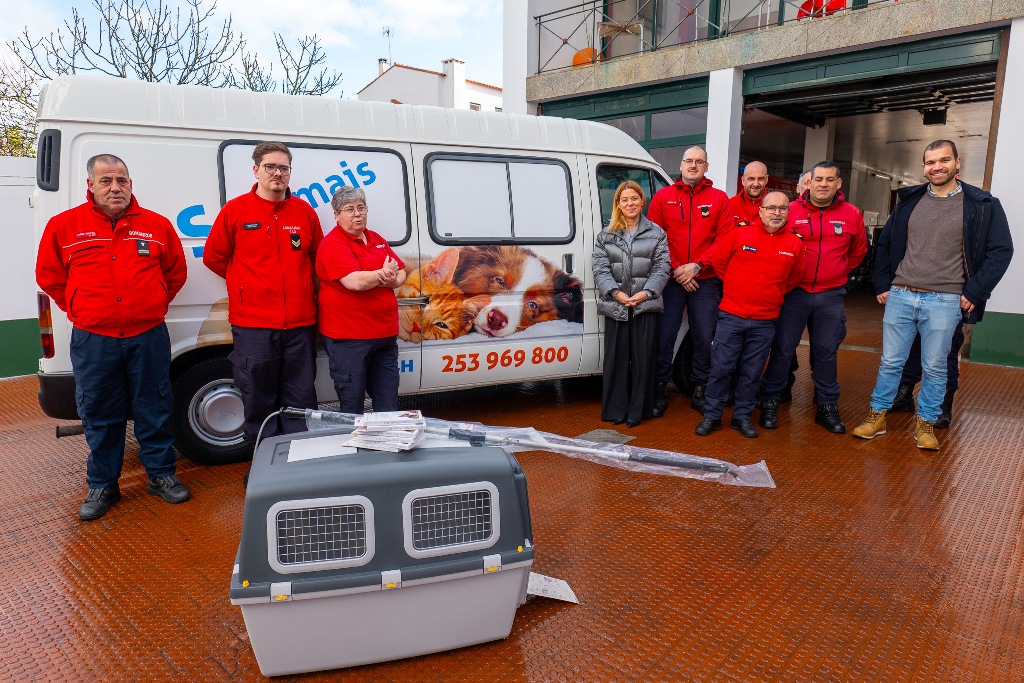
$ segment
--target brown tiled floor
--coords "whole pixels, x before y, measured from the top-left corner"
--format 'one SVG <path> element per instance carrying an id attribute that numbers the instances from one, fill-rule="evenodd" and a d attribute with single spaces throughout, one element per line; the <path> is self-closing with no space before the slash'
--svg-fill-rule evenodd
<path id="1" fill-rule="evenodd" d="M 300 681 L 614 681 L 730 683 L 845 681 L 1023 681 L 1024 671 L 1024 371 L 965 364 L 953 427 L 940 434 L 944 448 L 937 454 L 920 453 L 910 438 L 911 414 L 892 417 L 887 435 L 870 442 L 829 434 L 811 424 L 812 408 L 806 390 L 781 410 L 782 428 L 747 441 L 729 428 L 703 439 L 692 434 L 699 417 L 674 393 L 667 416 L 629 431 L 635 444 L 726 458 L 740 465 L 765 459 L 779 487 L 773 490 L 736 488 L 671 477 L 636 474 L 548 453 L 520 454 L 529 481 L 536 548 L 535 571 L 569 580 L 581 600 L 580 606 L 533 599 L 519 609 L 508 640 L 405 661 L 287 678 Z M 148 495 L 133 445 L 121 481 L 124 498 L 101 522 L 81 523 L 74 517 L 84 491 L 84 438 L 52 439 L 54 423 L 38 414 L 35 378 L 0 380 L 0 679 L 14 681 L 262 681 L 239 610 L 228 601 L 228 582 L 240 531 L 245 464 L 207 469 L 182 460 L 178 470 L 195 500 L 177 507 Z M 575 435 L 600 427 L 597 382 L 587 380 L 533 384 L 429 396 L 415 402 L 432 416 L 519 425 Z M 870 352 L 840 351 L 844 413 L 851 424 L 862 417 L 879 358 Z M 803 346 L 798 390 L 808 386 Z"/>

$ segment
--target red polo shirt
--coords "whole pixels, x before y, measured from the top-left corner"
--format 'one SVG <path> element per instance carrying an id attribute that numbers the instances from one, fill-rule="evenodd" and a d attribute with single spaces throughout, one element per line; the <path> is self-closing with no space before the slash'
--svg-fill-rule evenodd
<path id="1" fill-rule="evenodd" d="M 316 259 L 316 273 L 321 280 L 321 287 L 318 298 L 318 326 L 321 334 L 331 339 L 375 339 L 398 335 L 399 330 L 397 300 L 393 289 L 378 286 L 364 291 L 349 290 L 338 281 L 353 272 L 378 270 L 383 266 L 386 256 L 397 260 L 400 268 L 406 267 L 382 236 L 368 229 L 364 232 L 366 243 L 355 238 L 337 225 L 320 243 Z"/>

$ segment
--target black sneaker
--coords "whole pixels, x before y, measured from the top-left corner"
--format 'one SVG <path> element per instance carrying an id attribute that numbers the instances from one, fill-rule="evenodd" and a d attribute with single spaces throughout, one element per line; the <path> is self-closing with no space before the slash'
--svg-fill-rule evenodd
<path id="1" fill-rule="evenodd" d="M 892 406 L 888 412 L 892 413 L 899 412 L 905 412 L 912 413 L 916 411 L 915 403 L 913 394 L 914 388 L 914 384 L 900 384 Z"/>
<path id="2" fill-rule="evenodd" d="M 821 425 L 828 431 L 832 433 L 841 434 L 845 433 L 846 429 L 844 424 L 841 420 L 837 404 L 822 404 L 818 406 L 815 418 L 815 423 Z"/>
<path id="3" fill-rule="evenodd" d="M 149 493 L 162 497 L 165 502 L 176 504 L 184 502 L 190 499 L 190 493 L 186 486 L 180 482 L 176 475 L 167 475 L 169 476 L 148 479 L 148 489 Z"/>
<path id="4" fill-rule="evenodd" d="M 757 430 L 749 418 L 738 419 L 734 418 L 730 422 L 730 428 L 737 430 L 743 436 L 747 438 L 758 438 L 759 434 Z"/>
<path id="5" fill-rule="evenodd" d="M 656 418 L 663 416 L 667 408 L 667 381 L 658 380 L 656 384 L 655 391 L 654 401 L 652 409 L 652 416 Z"/>
<path id="6" fill-rule="evenodd" d="M 952 416 L 952 406 L 956 389 L 951 389 L 947 387 L 943 400 L 940 406 L 940 416 L 936 420 L 934 424 L 934 428 L 949 428 Z"/>
<path id="7" fill-rule="evenodd" d="M 118 486 L 115 484 L 114 486 L 102 488 L 90 488 L 86 499 L 80 507 L 78 516 L 80 520 L 87 521 L 97 520 L 106 514 L 110 506 L 121 499 L 121 495 Z"/>
<path id="8" fill-rule="evenodd" d="M 709 418 L 705 417 L 698 425 L 695 430 L 695 434 L 702 436 L 708 436 L 714 431 L 722 429 L 722 423 L 720 419 Z"/>
<path id="9" fill-rule="evenodd" d="M 695 382 L 692 390 L 691 407 L 702 415 L 704 411 L 705 401 L 706 382 Z"/>
<path id="10" fill-rule="evenodd" d="M 762 402 L 759 423 L 761 427 L 768 429 L 776 429 L 778 426 L 778 418 L 777 414 L 779 402 L 777 399 L 769 398 L 765 398 Z"/>

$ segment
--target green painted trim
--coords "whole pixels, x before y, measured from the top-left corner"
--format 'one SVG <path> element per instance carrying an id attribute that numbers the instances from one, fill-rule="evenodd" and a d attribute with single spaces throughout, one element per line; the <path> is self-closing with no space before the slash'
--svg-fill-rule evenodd
<path id="1" fill-rule="evenodd" d="M 971 340 L 970 361 L 1017 367 L 1024 367 L 1024 314 L 1004 313 L 986 311 L 982 321 L 973 328 Z"/>
<path id="2" fill-rule="evenodd" d="M 916 73 L 999 61 L 1001 28 L 983 31 L 912 42 L 889 47 L 851 52 L 748 70 L 743 75 L 743 95 L 747 96 L 838 83 Z"/>
<path id="3" fill-rule="evenodd" d="M 642 88 L 637 88 L 562 100 L 541 104 L 542 115 L 580 119 L 613 118 L 643 113 L 654 113 L 658 111 L 692 107 L 708 104 L 709 79 L 707 76 Z"/>
<path id="4" fill-rule="evenodd" d="M 27 319 L 0 321 L 0 339 L 4 340 L 2 350 L 0 354 L 0 377 L 8 377 L 33 374 L 38 370 L 38 360 L 42 353 L 40 342 L 39 324 L 36 318 Z"/>

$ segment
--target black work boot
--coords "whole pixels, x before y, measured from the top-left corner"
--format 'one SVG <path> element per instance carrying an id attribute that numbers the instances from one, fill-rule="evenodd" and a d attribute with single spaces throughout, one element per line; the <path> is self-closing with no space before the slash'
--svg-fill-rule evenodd
<path id="1" fill-rule="evenodd" d="M 722 427 L 721 419 L 706 418 L 705 416 L 695 429 L 695 435 L 706 436 L 710 435 L 713 431 L 720 430 Z"/>
<path id="2" fill-rule="evenodd" d="M 667 407 L 667 381 L 658 380 L 656 384 L 652 414 L 656 418 L 663 416 Z"/>
<path id="3" fill-rule="evenodd" d="M 934 423 L 934 428 L 949 428 L 952 416 L 952 407 L 954 396 L 958 389 L 947 387 L 945 393 L 944 398 L 940 406 L 940 415 Z"/>
<path id="4" fill-rule="evenodd" d="M 118 486 L 116 484 L 112 486 L 103 488 L 90 488 L 86 499 L 80 507 L 78 518 L 85 521 L 90 521 L 98 519 L 106 514 L 110 506 L 120 500 L 121 496 Z"/>
<path id="5" fill-rule="evenodd" d="M 758 438 L 759 435 L 757 430 L 749 418 L 733 418 L 730 422 L 730 428 L 737 430 L 743 436 L 747 438 Z"/>
<path id="6" fill-rule="evenodd" d="M 705 398 L 706 382 L 701 382 L 699 381 L 694 383 L 693 387 L 691 405 L 692 408 L 703 415 L 704 409 Z"/>
<path id="7" fill-rule="evenodd" d="M 778 420 L 777 413 L 779 401 L 773 398 L 764 398 L 762 402 L 759 421 L 760 426 L 766 429 L 776 429 L 778 425 Z"/>
<path id="8" fill-rule="evenodd" d="M 190 499 L 190 493 L 186 486 L 178 479 L 176 475 L 167 475 L 169 476 L 148 479 L 148 490 L 151 494 L 160 496 L 166 502 L 175 504 L 182 503 Z"/>
<path id="9" fill-rule="evenodd" d="M 841 420 L 837 404 L 822 404 L 818 406 L 815 418 L 815 423 L 823 426 L 827 431 L 838 434 L 845 433 L 845 425 Z"/>
<path id="10" fill-rule="evenodd" d="M 913 393 L 914 388 L 914 384 L 904 384 L 900 383 L 899 387 L 892 406 L 888 412 L 892 413 L 897 412 L 915 412 L 916 410 Z"/>

